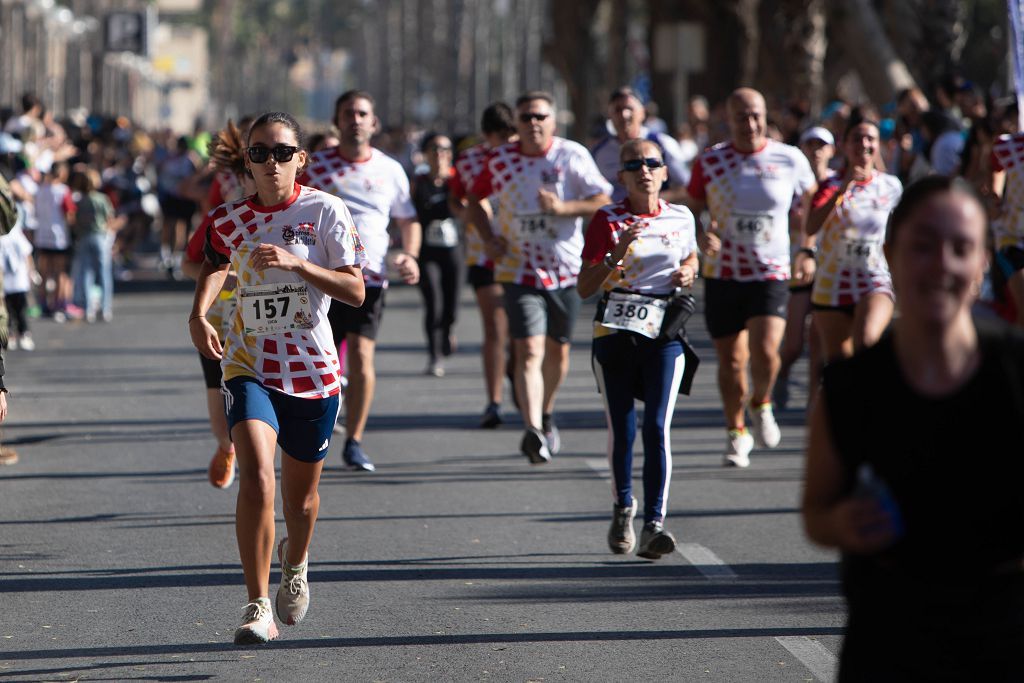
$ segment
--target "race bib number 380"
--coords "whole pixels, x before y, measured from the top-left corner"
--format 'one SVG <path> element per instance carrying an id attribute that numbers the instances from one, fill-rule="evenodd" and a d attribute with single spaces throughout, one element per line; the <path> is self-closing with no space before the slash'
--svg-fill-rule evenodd
<path id="1" fill-rule="evenodd" d="M 300 329 L 313 329 L 313 323 L 308 290 L 306 284 L 288 284 L 279 283 L 238 288 L 238 305 L 241 309 L 246 335 L 266 335 Z"/>
<path id="2" fill-rule="evenodd" d="M 657 338 L 661 328 L 667 306 L 667 301 L 637 294 L 614 292 L 609 294 L 601 324 L 606 327 L 631 331 L 653 339 Z"/>

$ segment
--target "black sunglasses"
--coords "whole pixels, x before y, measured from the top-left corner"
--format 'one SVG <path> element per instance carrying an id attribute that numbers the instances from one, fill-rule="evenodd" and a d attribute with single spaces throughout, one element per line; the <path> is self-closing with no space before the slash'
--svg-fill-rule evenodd
<path id="1" fill-rule="evenodd" d="M 290 161 L 294 155 L 301 148 L 294 146 L 277 145 L 273 149 L 263 146 L 253 146 L 246 149 L 250 162 L 258 164 L 265 163 L 272 154 L 276 162 L 283 163 Z"/>
<path id="2" fill-rule="evenodd" d="M 544 121 L 551 115 L 546 113 L 534 113 L 528 112 L 519 114 L 519 120 L 523 123 L 530 123 L 534 121 Z"/>
<path id="3" fill-rule="evenodd" d="M 449 145 L 433 145 L 428 148 L 428 151 L 443 152 L 451 152 L 453 148 Z"/>
<path id="4" fill-rule="evenodd" d="M 648 158 L 627 160 L 622 162 L 622 170 L 629 172 L 639 171 L 644 166 L 650 169 L 656 169 L 665 166 L 664 162 L 658 158 L 649 157 Z"/>

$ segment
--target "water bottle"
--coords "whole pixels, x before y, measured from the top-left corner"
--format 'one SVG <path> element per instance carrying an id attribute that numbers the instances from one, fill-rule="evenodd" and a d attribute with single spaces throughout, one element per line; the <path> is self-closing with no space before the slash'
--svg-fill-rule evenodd
<path id="1" fill-rule="evenodd" d="M 905 531 L 902 516 L 899 507 L 888 486 L 882 479 L 878 477 L 869 463 L 862 463 L 857 470 L 856 476 L 857 482 L 853 495 L 858 498 L 873 498 L 889 514 L 892 528 L 895 538 L 900 538 Z"/>

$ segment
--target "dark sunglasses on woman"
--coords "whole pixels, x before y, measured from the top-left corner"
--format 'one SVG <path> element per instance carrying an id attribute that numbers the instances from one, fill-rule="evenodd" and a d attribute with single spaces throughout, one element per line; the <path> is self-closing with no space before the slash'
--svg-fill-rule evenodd
<path id="1" fill-rule="evenodd" d="M 655 158 L 646 158 L 642 159 L 632 159 L 622 162 L 622 170 L 629 172 L 639 171 L 644 166 L 650 169 L 655 169 L 663 167 L 665 165 L 662 160 Z"/>
<path id="2" fill-rule="evenodd" d="M 250 162 L 258 164 L 265 163 L 272 154 L 276 162 L 283 163 L 290 161 L 298 150 L 299 152 L 299 147 L 293 146 L 278 145 L 271 149 L 264 146 L 253 146 L 246 149 Z"/>

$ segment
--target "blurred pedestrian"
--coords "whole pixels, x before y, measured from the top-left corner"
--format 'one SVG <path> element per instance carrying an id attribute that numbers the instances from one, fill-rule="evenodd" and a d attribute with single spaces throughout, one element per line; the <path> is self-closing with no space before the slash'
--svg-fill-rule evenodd
<path id="1" fill-rule="evenodd" d="M 908 187 L 892 216 L 885 249 L 901 311 L 888 334 L 876 345 L 849 359 L 825 367 L 823 387 L 810 418 L 802 518 L 811 540 L 842 552 L 842 584 L 849 611 L 839 670 L 839 681 L 981 680 L 1024 681 L 1024 500 L 1019 491 L 1024 472 L 1016 429 L 1024 420 L 1024 338 L 1006 329 L 987 329 L 975 323 L 970 314 L 985 268 L 985 212 L 965 182 L 931 176 Z M 983 461 L 964 456 L 971 453 L 984 454 Z"/>

